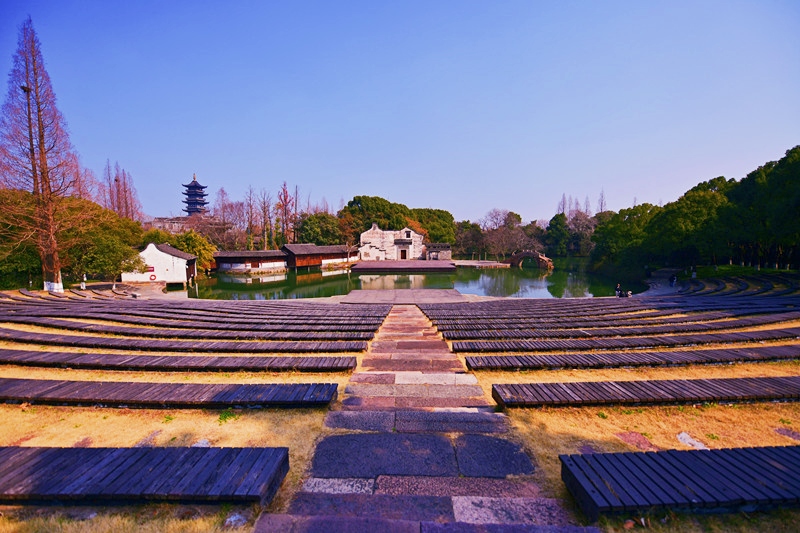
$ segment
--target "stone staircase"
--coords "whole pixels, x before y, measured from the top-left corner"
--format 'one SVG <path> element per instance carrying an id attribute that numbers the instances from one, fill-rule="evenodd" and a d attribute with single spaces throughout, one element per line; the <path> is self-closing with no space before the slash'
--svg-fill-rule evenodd
<path id="1" fill-rule="evenodd" d="M 506 415 L 496 412 L 476 381 L 416 305 L 394 305 L 345 390 L 340 409 L 327 413 L 326 426 L 344 431 L 324 439 L 316 447 L 310 475 L 284 515 L 264 514 L 256 524 L 256 532 L 284 531 L 293 533 L 319 531 L 329 533 L 357 531 L 406 532 L 448 532 L 597 531 L 576 525 L 576 521 L 556 500 L 540 497 L 538 486 L 529 478 L 535 469 L 530 459 L 517 444 L 503 437 L 510 430 Z"/>

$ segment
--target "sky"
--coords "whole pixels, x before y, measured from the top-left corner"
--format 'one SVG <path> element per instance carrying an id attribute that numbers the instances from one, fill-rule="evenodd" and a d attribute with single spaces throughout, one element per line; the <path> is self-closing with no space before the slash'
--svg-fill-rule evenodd
<path id="1" fill-rule="evenodd" d="M 213 202 L 220 187 L 234 200 L 241 200 L 249 186 L 276 194 L 282 183 L 299 190 L 301 205 L 327 203 L 334 211 L 357 195 L 377 196 L 412 207 L 447 209 L 458 220 L 478 221 L 494 208 L 517 212 L 524 221 L 551 219 L 564 194 L 596 208 L 602 190 L 608 209 L 673 202 L 697 183 L 721 176 L 739 179 L 800 143 L 800 2 L 793 0 L 550 1 L 540 0 L 396 0 L 246 1 L 0 0 L 0 72 L 9 73 L 21 23 L 31 15 L 61 110 L 83 165 L 101 176 L 107 159 L 130 172 L 145 212 L 152 216 L 181 216 L 183 187 L 195 174 Z M 0 97 L 6 98 L 8 84 L 0 85 Z"/>

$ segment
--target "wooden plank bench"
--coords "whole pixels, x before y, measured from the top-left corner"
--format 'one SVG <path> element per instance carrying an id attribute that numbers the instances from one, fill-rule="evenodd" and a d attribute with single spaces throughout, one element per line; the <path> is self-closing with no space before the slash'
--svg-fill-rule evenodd
<path id="1" fill-rule="evenodd" d="M 40 404 L 122 406 L 144 408 L 216 408 L 239 407 L 312 407 L 325 406 L 337 398 L 337 383 L 277 384 L 211 384 L 79 381 L 0 378 L 0 402 L 26 402 Z"/>
<path id="2" fill-rule="evenodd" d="M 36 351 L 0 349 L 0 364 L 11 364 L 23 366 L 115 370 L 184 371 L 271 371 L 334 372 L 348 371 L 356 368 L 357 360 L 354 356 L 196 356 L 127 355 L 104 353 L 85 354 L 70 352 Z"/>
<path id="3" fill-rule="evenodd" d="M 192 503 L 258 503 L 264 506 L 271 501 L 288 471 L 288 448 L 193 448 L 189 447 L 147 448 L 72 448 L 0 447 L 0 502 L 18 504 L 38 502 L 81 503 L 101 502 L 110 503 L 162 501 Z"/>
<path id="4" fill-rule="evenodd" d="M 357 352 L 367 350 L 367 341 L 224 341 L 182 340 L 89 336 L 31 332 L 0 327 L 0 339 L 24 343 L 105 349 L 149 350 L 182 352 L 191 351 L 199 352 L 268 353 Z"/>
<path id="5" fill-rule="evenodd" d="M 684 380 L 655 380 L 553 383 L 492 384 L 492 397 L 502 407 L 582 406 L 597 405 L 648 404 L 671 404 L 705 402 L 726 402 L 780 400 L 800 401 L 800 376 L 784 377 L 740 378 Z"/>
<path id="6" fill-rule="evenodd" d="M 716 364 L 738 362 L 755 362 L 800 359 L 800 345 L 787 345 L 747 348 L 708 349 L 649 352 L 609 352 L 548 355 L 501 355 L 469 356 L 465 357 L 467 367 L 472 370 L 528 370 L 574 368 L 604 368 L 646 366 L 672 366 L 696 364 Z M 3 354 L 0 350 L 0 362 Z"/>
<path id="7" fill-rule="evenodd" d="M 674 450 L 659 452 L 637 452 L 572 455 L 560 455 L 562 480 L 580 508 L 590 521 L 595 522 L 601 513 L 628 512 L 664 508 L 679 510 L 747 511 L 778 506 L 797 505 L 800 501 L 800 446 L 782 447 L 736 448 L 712 450 Z"/>

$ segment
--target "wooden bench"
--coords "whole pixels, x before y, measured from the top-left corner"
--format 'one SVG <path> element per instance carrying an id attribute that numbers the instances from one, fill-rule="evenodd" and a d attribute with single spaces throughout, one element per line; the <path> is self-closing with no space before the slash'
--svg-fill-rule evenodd
<path id="1" fill-rule="evenodd" d="M 650 404 L 667 404 L 709 402 L 729 402 L 775 400 L 800 400 L 800 376 L 784 377 L 738 378 L 685 380 L 657 380 L 508 384 L 492 384 L 492 396 L 501 407 L 584 406 L 597 405 Z"/>
<path id="2" fill-rule="evenodd" d="M 783 447 L 737 448 L 711 450 L 611 453 L 575 455 L 560 455 L 562 480 L 589 521 L 595 522 L 601 513 L 638 512 L 662 508 L 678 510 L 748 511 L 779 506 L 797 505 L 800 501 L 800 446 Z"/>
<path id="3" fill-rule="evenodd" d="M 178 383 L 77 381 L 0 378 L 0 401 L 17 403 L 28 402 L 37 404 L 122 406 L 144 408 L 216 408 L 239 407 L 314 407 L 325 406 L 337 398 L 337 383 L 281 384 L 200 384 Z"/>
<path id="4" fill-rule="evenodd" d="M 787 345 L 746 348 L 709 349 L 645 352 L 609 352 L 548 355 L 501 355 L 469 356 L 465 357 L 467 367 L 472 370 L 531 370 L 573 368 L 605 368 L 647 366 L 674 366 L 696 364 L 717 364 L 739 362 L 755 362 L 800 359 L 800 345 Z M 0 362 L 3 354 L 0 350 Z"/>
<path id="5" fill-rule="evenodd" d="M 189 447 L 147 448 L 70 448 L 0 447 L 0 501 L 15 504 L 34 502 L 88 503 L 97 502 L 111 503 L 157 501 L 196 503 L 258 503 L 264 506 L 271 501 L 288 471 L 288 448 L 193 448 Z"/>
<path id="6" fill-rule="evenodd" d="M 136 338 L 70 335 L 24 331 L 0 327 L 0 339 L 22 343 L 104 349 L 144 350 L 188 352 L 266 353 L 356 352 L 364 351 L 368 348 L 367 341 L 235 341 L 181 340 Z"/>
<path id="7" fill-rule="evenodd" d="M 349 371 L 356 367 L 357 359 L 353 356 L 194 356 L 128 355 L 105 353 L 94 353 L 90 354 L 69 352 L 39 351 L 0 349 L 0 364 L 11 364 L 24 366 L 116 370 L 181 371 L 270 371 L 333 372 Z"/>

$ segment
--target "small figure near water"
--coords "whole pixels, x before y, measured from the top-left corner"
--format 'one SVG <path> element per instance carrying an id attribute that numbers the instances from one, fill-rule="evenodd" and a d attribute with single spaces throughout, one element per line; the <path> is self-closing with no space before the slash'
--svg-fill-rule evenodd
<path id="1" fill-rule="evenodd" d="M 670 277 L 669 280 L 670 287 L 674 287 L 677 281 L 677 275 L 673 273 Z"/>
<path id="2" fill-rule="evenodd" d="M 616 285 L 615 292 L 617 297 L 631 297 L 632 295 L 632 291 L 625 291 L 622 289 L 620 284 L 619 283 Z"/>

